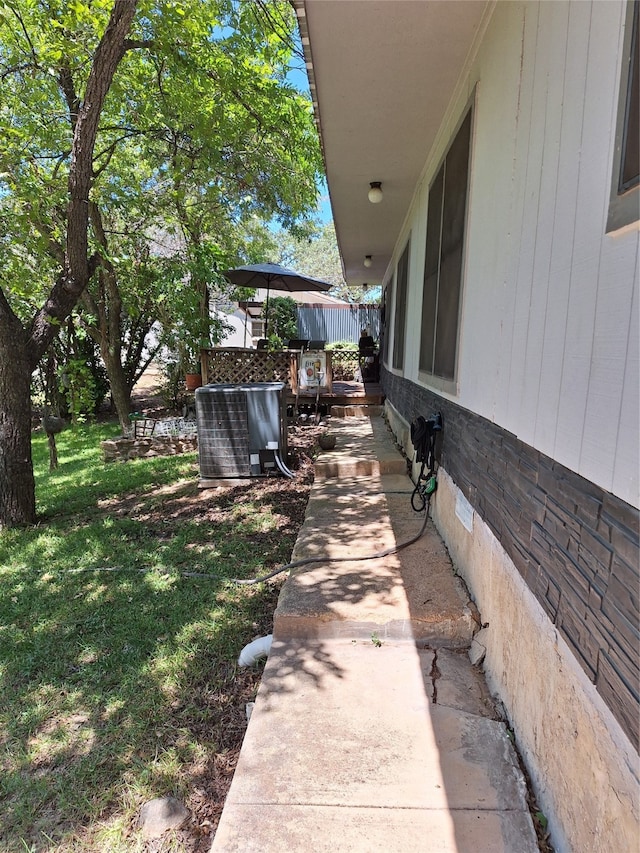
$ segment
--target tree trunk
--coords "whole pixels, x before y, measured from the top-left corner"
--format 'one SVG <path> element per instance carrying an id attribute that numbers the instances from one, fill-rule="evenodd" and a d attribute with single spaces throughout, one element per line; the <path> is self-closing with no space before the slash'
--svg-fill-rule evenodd
<path id="1" fill-rule="evenodd" d="M 132 410 L 131 401 L 131 391 L 125 371 L 121 364 L 119 350 L 117 355 L 113 355 L 109 352 L 102 351 L 102 355 L 108 375 L 111 392 L 112 400 L 115 406 L 120 425 L 124 433 L 130 425 L 129 415 Z"/>
<path id="2" fill-rule="evenodd" d="M 49 451 L 50 463 L 49 467 L 50 471 L 52 471 L 58 468 L 58 462 L 57 449 L 55 435 L 52 433 L 47 433 Z"/>
<path id="3" fill-rule="evenodd" d="M 35 523 L 35 482 L 32 465 L 31 439 L 30 377 L 39 360 L 49 346 L 85 288 L 94 269 L 95 261 L 88 256 L 88 206 L 93 174 L 93 155 L 102 108 L 118 65 L 126 50 L 125 41 L 136 11 L 136 0 L 114 0 L 108 24 L 94 54 L 81 105 L 74 123 L 68 182 L 67 226 L 63 267 L 45 302 L 25 330 L 12 310 L 0 286 L 0 528 Z"/>
<path id="4" fill-rule="evenodd" d="M 131 387 L 125 370 L 122 363 L 122 300 L 118 285 L 117 274 L 109 258 L 109 248 L 100 210 L 96 202 L 89 202 L 90 218 L 95 238 L 101 250 L 100 265 L 97 272 L 97 292 L 95 296 L 87 290 L 83 294 L 83 301 L 97 318 L 97 327 L 89 329 L 89 333 L 98 341 L 110 384 L 112 401 L 115 406 L 120 424 L 124 433 L 129 425 L 129 414 L 131 410 Z"/>
<path id="5" fill-rule="evenodd" d="M 31 449 L 31 413 L 30 386 L 31 372 L 28 361 L 26 335 L 16 319 L 11 333 L 0 335 L 0 414 L 0 529 L 23 524 L 32 524 L 36 522 L 35 489 Z M 0 317 L 0 327 L 4 326 L 5 317 Z"/>

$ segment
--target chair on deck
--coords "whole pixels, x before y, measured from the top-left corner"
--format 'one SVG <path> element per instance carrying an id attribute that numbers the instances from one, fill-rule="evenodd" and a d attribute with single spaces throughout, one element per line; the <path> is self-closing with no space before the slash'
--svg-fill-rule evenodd
<path id="1" fill-rule="evenodd" d="M 358 348 L 359 355 L 358 360 L 362 381 L 364 382 L 365 378 L 369 379 L 373 381 L 378 381 L 377 350 L 373 337 L 363 333 L 359 339 Z"/>
<path id="2" fill-rule="evenodd" d="M 293 350 L 299 351 L 303 351 L 309 348 L 309 343 L 310 343 L 308 339 L 288 339 L 288 349 Z"/>

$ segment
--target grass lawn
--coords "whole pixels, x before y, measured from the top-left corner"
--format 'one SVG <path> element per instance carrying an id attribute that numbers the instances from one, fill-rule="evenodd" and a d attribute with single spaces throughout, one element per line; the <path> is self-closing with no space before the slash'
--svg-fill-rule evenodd
<path id="1" fill-rule="evenodd" d="M 243 645 L 270 630 L 280 583 L 243 587 L 231 583 L 231 577 L 251 577 L 288 561 L 305 510 L 312 465 L 299 471 L 294 481 L 282 478 L 256 479 L 221 491 L 197 491 L 196 454 L 103 464 L 99 441 L 117 435 L 117 426 L 101 424 L 64 432 L 57 437 L 59 470 L 49 473 L 46 438 L 33 435 L 39 525 L 0 534 L 0 851 L 141 851 L 146 849 L 134 827 L 139 806 L 153 797 L 174 794 L 190 808 L 194 817 L 186 833 L 173 835 L 154 850 L 207 850 L 220 813 L 245 726 L 245 702 L 254 698 L 261 670 L 239 670 L 235 663 Z M 185 577 L 182 572 L 201 572 L 206 578 Z"/>

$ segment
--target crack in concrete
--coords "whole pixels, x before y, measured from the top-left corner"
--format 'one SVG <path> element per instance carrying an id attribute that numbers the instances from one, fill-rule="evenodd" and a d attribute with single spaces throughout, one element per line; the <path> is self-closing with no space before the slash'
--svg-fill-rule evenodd
<path id="1" fill-rule="evenodd" d="M 436 681 L 441 677 L 441 673 L 437 665 L 437 650 L 434 650 L 434 655 L 430 672 L 430 676 L 432 681 L 432 686 L 433 690 L 432 701 L 433 704 L 437 704 L 437 686 Z"/>

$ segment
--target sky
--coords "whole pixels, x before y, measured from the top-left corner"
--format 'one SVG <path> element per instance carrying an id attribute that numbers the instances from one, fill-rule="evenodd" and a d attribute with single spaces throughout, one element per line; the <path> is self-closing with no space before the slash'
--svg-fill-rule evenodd
<path id="1" fill-rule="evenodd" d="M 323 179 L 319 201 L 318 212 L 323 225 L 332 221 L 332 213 L 327 185 L 325 180 Z"/>
<path id="2" fill-rule="evenodd" d="M 297 90 L 310 96 L 310 92 L 306 70 L 300 63 L 299 58 L 294 56 L 292 61 L 292 65 L 287 77 L 289 81 Z M 320 190 L 318 210 L 318 214 L 323 225 L 332 220 L 332 214 L 327 184 L 324 177 L 322 183 Z M 296 33 L 296 40 L 298 40 L 300 34 Z"/>

